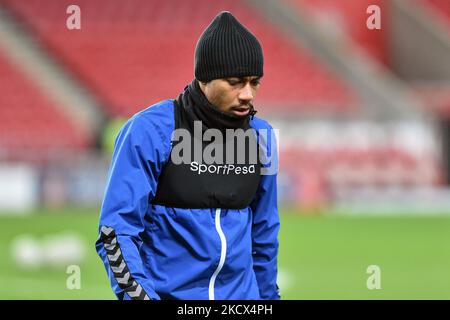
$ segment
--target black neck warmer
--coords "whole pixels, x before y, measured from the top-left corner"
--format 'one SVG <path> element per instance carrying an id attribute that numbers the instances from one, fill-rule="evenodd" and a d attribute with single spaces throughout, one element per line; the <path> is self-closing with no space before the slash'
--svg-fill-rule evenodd
<path id="1" fill-rule="evenodd" d="M 236 129 L 240 128 L 245 130 L 249 128 L 249 122 L 251 117 L 253 119 L 256 111 L 251 103 L 250 106 L 251 109 L 249 115 L 242 117 L 236 117 L 225 113 L 219 110 L 217 107 L 210 103 L 202 91 L 199 85 L 198 80 L 194 79 L 190 84 L 185 87 L 183 93 L 180 94 L 177 100 L 179 105 L 185 110 L 193 124 L 194 121 L 202 121 L 203 129 L 204 131 L 208 129 L 213 128 L 223 131 L 226 129 Z"/>
<path id="2" fill-rule="evenodd" d="M 260 180 L 261 166 L 258 155 L 255 163 L 250 161 L 251 143 L 256 143 L 257 136 L 252 134 L 246 139 L 245 150 L 239 148 L 232 136 L 232 140 L 227 140 L 226 133 L 221 130 L 231 128 L 247 130 L 250 126 L 250 115 L 240 118 L 228 115 L 221 112 L 214 106 L 209 103 L 199 87 L 198 83 L 194 80 L 174 102 L 174 130 L 181 129 L 188 130 L 194 134 L 194 139 L 189 139 L 185 142 L 183 137 L 179 140 L 172 140 L 172 148 L 170 157 L 164 166 L 159 177 L 155 196 L 152 200 L 152 204 L 178 208 L 209 208 L 242 209 L 248 207 L 255 197 Z M 198 158 L 199 154 L 194 155 L 197 141 L 195 138 L 194 121 L 202 121 L 204 131 L 211 128 L 220 130 L 225 140 L 209 142 L 201 138 L 201 147 L 202 157 Z M 206 147 L 214 147 L 214 155 L 218 152 L 215 148 L 222 148 L 222 161 L 206 163 L 203 157 Z M 177 163 L 173 162 L 172 156 L 174 151 L 179 155 L 180 149 L 175 150 L 179 143 L 184 143 L 183 149 L 191 147 L 187 160 Z M 234 157 L 230 163 L 226 163 L 230 147 L 234 148 L 233 153 Z M 243 152 L 244 162 L 238 163 L 238 152 Z M 183 155 L 187 154 L 181 151 Z"/>

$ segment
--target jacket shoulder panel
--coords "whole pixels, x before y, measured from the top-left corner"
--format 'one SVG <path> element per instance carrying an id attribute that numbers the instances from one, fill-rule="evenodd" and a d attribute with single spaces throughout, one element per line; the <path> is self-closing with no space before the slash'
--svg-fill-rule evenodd
<path id="1" fill-rule="evenodd" d="M 250 122 L 251 127 L 255 129 L 256 130 L 262 129 L 273 130 L 272 126 L 269 123 L 269 122 L 261 118 L 255 116 Z"/>
<path id="2" fill-rule="evenodd" d="M 168 135 L 170 137 L 174 128 L 174 104 L 173 100 L 164 100 L 152 105 L 141 111 L 133 115 L 131 119 L 144 121 L 152 124 L 155 128 L 160 130 L 164 135 Z"/>
<path id="3" fill-rule="evenodd" d="M 174 104 L 173 100 L 163 100 L 135 114 L 127 121 L 122 130 L 127 129 L 126 131 L 137 139 L 138 142 L 149 137 L 153 141 L 154 146 L 163 151 L 164 157 L 167 160 L 170 154 L 172 133 L 173 133 L 175 127 L 174 114 Z"/>

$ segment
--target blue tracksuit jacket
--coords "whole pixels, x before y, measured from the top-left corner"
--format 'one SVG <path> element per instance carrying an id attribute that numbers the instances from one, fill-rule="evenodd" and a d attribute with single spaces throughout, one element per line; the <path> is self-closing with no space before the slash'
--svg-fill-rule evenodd
<path id="1" fill-rule="evenodd" d="M 99 221 L 99 237 L 96 243 L 96 249 L 106 268 L 112 288 L 119 299 L 280 299 L 276 282 L 279 221 L 277 202 L 276 174 L 262 176 L 255 196 L 250 206 L 243 209 L 186 209 L 154 205 L 150 202 L 155 195 L 160 172 L 170 156 L 171 146 L 171 136 L 174 129 L 174 100 L 164 100 L 134 115 L 123 127 L 117 136 Z M 251 128 L 273 130 L 266 121 L 255 117 L 250 122 Z M 275 151 L 268 142 L 268 152 L 274 160 Z"/>

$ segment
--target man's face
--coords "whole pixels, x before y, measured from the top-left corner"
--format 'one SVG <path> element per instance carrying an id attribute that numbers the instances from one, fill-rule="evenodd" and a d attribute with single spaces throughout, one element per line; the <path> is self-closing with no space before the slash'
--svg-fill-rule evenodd
<path id="1" fill-rule="evenodd" d="M 210 103 L 214 105 L 223 112 L 236 117 L 244 117 L 248 115 L 250 111 L 250 104 L 255 98 L 260 85 L 260 77 L 252 76 L 254 77 L 232 77 L 220 79 L 216 79 L 206 83 L 200 83 L 201 88 Z"/>

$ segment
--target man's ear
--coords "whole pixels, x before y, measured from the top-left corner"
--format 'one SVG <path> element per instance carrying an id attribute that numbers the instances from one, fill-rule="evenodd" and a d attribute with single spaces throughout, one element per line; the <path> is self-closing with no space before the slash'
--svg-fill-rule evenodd
<path id="1" fill-rule="evenodd" d="M 198 81 L 199 83 L 199 85 L 202 90 L 203 91 L 204 91 L 206 86 L 208 82 L 206 81 Z"/>

